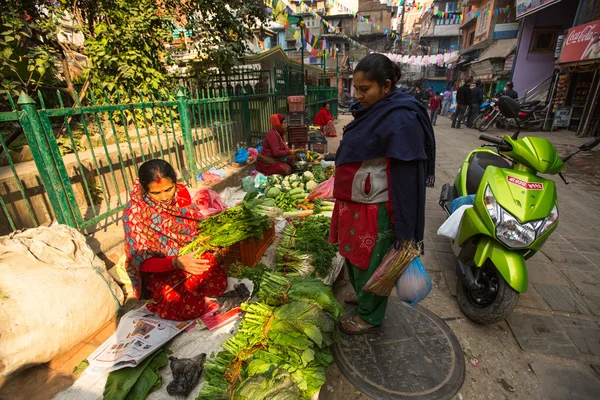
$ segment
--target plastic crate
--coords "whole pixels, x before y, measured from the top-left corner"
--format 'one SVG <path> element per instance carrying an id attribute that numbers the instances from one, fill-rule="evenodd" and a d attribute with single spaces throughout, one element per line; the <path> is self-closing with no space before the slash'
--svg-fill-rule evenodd
<path id="1" fill-rule="evenodd" d="M 289 112 L 304 112 L 305 99 L 304 96 L 288 96 L 287 100 L 288 104 Z"/>
<path id="2" fill-rule="evenodd" d="M 324 154 L 327 152 L 328 144 L 327 140 L 325 136 L 311 136 L 309 139 L 309 146 L 310 150 L 319 153 Z"/>
<path id="3" fill-rule="evenodd" d="M 288 139 L 290 143 L 297 143 L 301 142 L 304 143 L 308 143 L 308 128 L 305 126 L 290 126 L 292 127 L 288 127 Z"/>
<path id="4" fill-rule="evenodd" d="M 219 259 L 222 264 L 229 265 L 239 261 L 246 266 L 255 267 L 258 263 L 263 255 L 274 240 L 275 236 L 275 228 L 273 224 L 271 228 L 265 231 L 262 239 L 254 238 L 247 239 L 220 250 Z"/>
<path id="5" fill-rule="evenodd" d="M 289 113 L 287 118 L 288 126 L 304 126 L 305 124 L 306 116 L 304 112 L 299 112 L 295 113 Z"/>

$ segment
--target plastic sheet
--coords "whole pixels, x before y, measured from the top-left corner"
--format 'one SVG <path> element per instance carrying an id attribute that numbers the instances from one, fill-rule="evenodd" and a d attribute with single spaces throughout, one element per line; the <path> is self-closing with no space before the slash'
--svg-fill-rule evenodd
<path id="1" fill-rule="evenodd" d="M 309 200 L 321 199 L 326 200 L 333 198 L 334 178 L 333 177 L 321 183 L 316 187 L 311 192 L 308 197 Z"/>

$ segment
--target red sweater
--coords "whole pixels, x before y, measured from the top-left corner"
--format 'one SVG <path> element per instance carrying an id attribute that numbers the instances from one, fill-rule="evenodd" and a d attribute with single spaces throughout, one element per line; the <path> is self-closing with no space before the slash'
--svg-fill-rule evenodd
<path id="1" fill-rule="evenodd" d="M 436 95 L 430 99 L 429 109 L 432 110 L 442 109 L 441 108 L 442 103 L 442 99 L 441 97 Z"/>
<path id="2" fill-rule="evenodd" d="M 283 139 L 281 135 L 274 129 L 271 129 L 267 134 L 263 142 L 263 147 L 260 155 L 276 159 L 285 157 L 294 153 L 288 148 Z"/>

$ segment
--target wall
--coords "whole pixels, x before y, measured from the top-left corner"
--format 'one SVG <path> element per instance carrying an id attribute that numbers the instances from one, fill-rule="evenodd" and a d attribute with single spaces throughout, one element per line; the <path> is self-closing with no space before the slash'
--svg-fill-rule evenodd
<path id="1" fill-rule="evenodd" d="M 535 54 L 529 53 L 535 27 L 545 27 L 554 26 L 559 27 L 559 33 L 571 27 L 575 16 L 578 0 L 564 0 L 559 3 L 544 9 L 524 18 L 522 22 L 521 36 L 517 54 L 517 58 L 513 72 L 513 81 L 515 85 L 514 89 L 518 92 L 520 96 L 523 96 L 526 90 L 533 88 L 545 80 L 553 74 L 555 65 L 554 52 L 542 54 Z"/>

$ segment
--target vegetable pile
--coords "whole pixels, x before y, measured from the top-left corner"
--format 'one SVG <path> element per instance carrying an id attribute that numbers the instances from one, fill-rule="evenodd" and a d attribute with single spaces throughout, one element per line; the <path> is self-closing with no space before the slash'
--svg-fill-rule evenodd
<path id="1" fill-rule="evenodd" d="M 272 223 L 268 216 L 264 215 L 266 208 L 260 205 L 260 201 L 256 198 L 258 193 L 254 192 L 247 194 L 242 203 L 236 207 L 230 208 L 199 223 L 198 227 L 199 233 L 198 237 L 188 245 L 184 247 L 179 251 L 179 255 L 183 255 L 200 250 L 196 257 L 201 257 L 203 252 L 211 250 L 215 248 L 232 246 L 230 245 L 252 237 L 258 238 L 262 238 L 264 232 L 271 227 Z"/>
<path id="2" fill-rule="evenodd" d="M 325 277 L 329 274 L 332 261 L 336 254 L 336 247 L 328 242 L 330 227 L 330 219 L 322 216 L 311 216 L 302 220 L 295 220 L 289 223 L 283 231 L 282 236 L 277 252 L 277 262 L 276 269 L 283 272 L 305 276 L 310 274 L 314 271 L 318 277 Z"/>
<path id="3" fill-rule="evenodd" d="M 335 322 L 344 310 L 333 296 L 332 289 L 320 281 L 312 278 L 296 280 L 265 272 L 258 296 L 261 302 L 250 304 L 246 303 L 241 306 L 246 313 L 237 334 L 222 345 L 224 351 L 205 363 L 205 384 L 199 395 L 198 400 L 219 400 L 226 397 L 239 400 L 254 399 L 308 399 L 319 391 L 325 380 L 325 369 L 334 360 L 328 348 L 339 336 Z"/>

